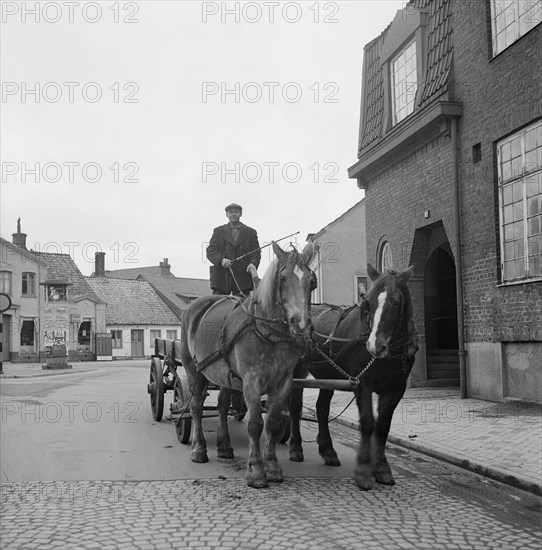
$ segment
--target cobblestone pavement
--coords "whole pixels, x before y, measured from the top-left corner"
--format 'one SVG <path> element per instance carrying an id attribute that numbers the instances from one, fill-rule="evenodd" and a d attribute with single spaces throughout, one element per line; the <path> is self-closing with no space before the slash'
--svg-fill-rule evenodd
<path id="1" fill-rule="evenodd" d="M 113 550 L 190 548 L 293 549 L 329 550 L 377 548 L 386 550 L 407 549 L 460 549 L 471 550 L 502 549 L 539 549 L 541 532 L 528 523 L 509 523 L 509 503 L 497 497 L 491 505 L 481 505 L 474 495 L 440 490 L 442 486 L 429 482 L 420 485 L 419 481 L 399 475 L 397 487 L 380 486 L 369 492 L 361 492 L 351 479 L 339 478 L 287 479 L 284 483 L 265 490 L 248 489 L 242 479 L 220 480 L 191 480 L 160 482 L 53 482 L 6 484 L 2 485 L 1 544 L 2 550 L 81 550 L 88 549 Z"/>
<path id="2" fill-rule="evenodd" d="M 532 404 L 516 402 L 498 403 L 475 399 L 460 399 L 459 389 L 408 389 L 394 414 L 389 437 L 390 442 L 425 453 L 530 492 L 542 496 L 542 407 Z M 330 419 L 340 415 L 336 422 L 358 429 L 358 411 L 355 403 L 350 403 L 353 395 L 349 392 L 335 392 L 330 413 Z M 304 404 L 310 414 L 314 413 L 318 390 L 304 390 Z M 375 395 L 375 413 L 378 399 Z"/>

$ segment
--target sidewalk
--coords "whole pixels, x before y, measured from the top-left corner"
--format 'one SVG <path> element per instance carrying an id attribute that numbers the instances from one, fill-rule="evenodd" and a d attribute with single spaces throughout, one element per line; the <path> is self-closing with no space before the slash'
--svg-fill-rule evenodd
<path id="1" fill-rule="evenodd" d="M 98 361 L 78 362 L 76 361 L 68 363 L 73 367 L 66 369 L 42 369 L 43 363 L 19 363 L 3 362 L 3 372 L 0 376 L 0 380 L 6 378 L 29 378 L 80 373 L 94 371 L 104 367 L 113 367 L 140 366 L 143 364 L 148 367 L 150 364 L 150 359 L 141 358 L 143 359 L 130 360 Z"/>
<path id="2" fill-rule="evenodd" d="M 442 460 L 520 489 L 542 496 L 542 406 L 519 402 L 496 403 L 471 398 L 460 399 L 459 388 L 425 388 L 421 389 L 408 389 L 395 411 L 389 436 L 389 442 Z M 334 422 L 359 430 L 357 405 L 353 402 L 344 410 L 353 397 L 353 393 L 337 391 L 334 395 L 330 413 L 331 420 L 344 411 Z M 310 416 L 314 416 L 318 390 L 304 389 L 304 405 Z"/>

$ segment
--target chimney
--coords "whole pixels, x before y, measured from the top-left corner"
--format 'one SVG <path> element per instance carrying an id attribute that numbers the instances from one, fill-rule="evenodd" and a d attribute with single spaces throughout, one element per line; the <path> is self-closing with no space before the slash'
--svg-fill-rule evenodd
<path id="1" fill-rule="evenodd" d="M 164 261 L 159 263 L 160 267 L 160 276 L 165 277 L 172 276 L 170 270 L 171 265 L 168 262 L 168 258 L 164 258 Z"/>
<path id="2" fill-rule="evenodd" d="M 21 223 L 20 216 L 17 221 L 17 233 L 13 233 L 12 235 L 13 239 L 13 244 L 22 248 L 26 250 L 26 240 L 27 234 L 21 232 Z"/>
<path id="3" fill-rule="evenodd" d="M 95 255 L 95 265 L 94 276 L 97 277 L 105 277 L 105 252 L 96 252 Z"/>

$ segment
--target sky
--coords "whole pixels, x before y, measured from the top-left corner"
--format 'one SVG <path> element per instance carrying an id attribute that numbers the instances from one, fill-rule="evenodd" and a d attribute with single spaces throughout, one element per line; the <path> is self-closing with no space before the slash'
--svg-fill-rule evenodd
<path id="1" fill-rule="evenodd" d="M 380 0 L 268 2 L 147 1 L 129 2 L 2 2 L 0 135 L 1 189 L 1 236 L 11 241 L 19 215 L 29 249 L 70 254 L 84 275 L 92 274 L 96 250 L 105 252 L 106 270 L 151 266 L 168 257 L 173 274 L 183 277 L 209 278 L 205 249 L 214 227 L 227 223 L 224 207 L 233 201 L 244 206 L 241 221 L 257 230 L 261 245 L 299 231 L 298 236 L 281 242 L 302 247 L 308 234 L 319 231 L 361 200 L 364 194 L 346 172 L 357 161 L 363 46 L 382 32 L 405 2 Z M 270 246 L 263 255 L 260 276 L 273 257 Z"/>

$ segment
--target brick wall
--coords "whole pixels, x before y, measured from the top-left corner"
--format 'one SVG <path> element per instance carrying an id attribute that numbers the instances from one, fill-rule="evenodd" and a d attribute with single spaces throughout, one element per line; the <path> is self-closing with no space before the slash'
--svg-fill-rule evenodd
<path id="1" fill-rule="evenodd" d="M 424 333 L 424 317 L 423 276 L 424 264 L 428 250 L 424 246 L 415 258 L 411 257 L 413 239 L 416 229 L 427 227 L 441 220 L 453 251 L 454 249 L 452 167 L 452 151 L 450 137 L 444 135 L 415 151 L 401 162 L 391 166 L 370 181 L 366 193 L 366 215 L 367 261 L 378 267 L 377 256 L 380 244 L 384 238 L 391 244 L 394 268 L 402 270 L 409 266 L 412 261 L 416 264 L 415 275 L 410 285 L 415 309 L 415 322 L 422 342 Z M 430 214 L 428 220 L 424 216 L 424 212 L 429 210 Z"/>
<path id="2" fill-rule="evenodd" d="M 453 6 L 455 97 L 463 103 L 463 116 L 459 119 L 460 166 L 466 335 L 469 342 L 527 341 L 542 340 L 542 282 L 500 286 L 500 263 L 496 155 L 495 142 L 542 116 L 540 92 L 542 85 L 542 64 L 540 54 L 542 25 L 536 27 L 494 58 L 491 51 L 491 23 L 487 1 L 454 2 Z M 472 159 L 472 148 L 476 143 L 481 143 L 481 160 L 474 165 Z"/>

